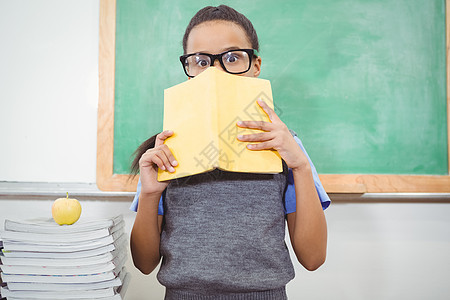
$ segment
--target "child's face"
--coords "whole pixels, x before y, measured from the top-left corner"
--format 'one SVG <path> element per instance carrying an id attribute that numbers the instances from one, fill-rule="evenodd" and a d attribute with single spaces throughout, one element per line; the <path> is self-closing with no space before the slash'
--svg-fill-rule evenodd
<path id="1" fill-rule="evenodd" d="M 244 30 L 238 25 L 232 22 L 226 21 L 208 21 L 195 26 L 191 31 L 188 38 L 186 48 L 186 53 L 194 53 L 201 52 L 211 54 L 218 54 L 228 50 L 239 49 L 252 49 L 252 46 Z M 261 57 L 253 58 L 251 68 L 247 72 L 239 75 L 250 77 L 259 77 L 261 66 Z M 223 70 L 220 64 L 216 59 L 214 66 L 222 70 Z"/>

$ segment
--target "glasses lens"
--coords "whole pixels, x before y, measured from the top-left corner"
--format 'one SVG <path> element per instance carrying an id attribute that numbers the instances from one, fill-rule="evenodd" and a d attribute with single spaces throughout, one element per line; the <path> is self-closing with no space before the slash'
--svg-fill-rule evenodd
<path id="1" fill-rule="evenodd" d="M 199 74 L 210 66 L 211 62 L 211 58 L 205 55 L 192 55 L 186 58 L 185 66 L 187 73 L 191 76 L 195 76 Z"/>
<path id="2" fill-rule="evenodd" d="M 232 50 L 219 54 L 215 55 L 211 54 L 188 54 L 183 63 L 187 75 L 193 78 L 208 68 L 212 65 L 212 60 L 220 60 L 220 64 L 226 72 L 234 74 L 241 74 L 246 72 L 250 69 L 252 57 L 254 52 L 251 50 L 246 49 L 242 50 L 236 49 L 237 50 Z"/>
<path id="3" fill-rule="evenodd" d="M 233 50 L 235 51 L 230 51 L 222 55 L 222 60 L 225 67 L 228 72 L 233 73 L 240 73 L 248 71 L 248 70 L 250 66 L 250 58 L 247 52 L 240 50 Z"/>

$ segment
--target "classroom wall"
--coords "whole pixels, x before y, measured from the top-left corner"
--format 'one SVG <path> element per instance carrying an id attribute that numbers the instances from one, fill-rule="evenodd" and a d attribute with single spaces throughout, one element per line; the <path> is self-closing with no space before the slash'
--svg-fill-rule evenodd
<path id="1" fill-rule="evenodd" d="M 19 0 L 0 0 L 0 211 L 0 229 L 5 218 L 25 219 L 37 216 L 50 216 L 50 208 L 53 198 L 45 199 L 28 196 L 8 195 L 8 183 L 16 190 L 28 184 L 16 185 L 10 182 L 48 182 L 63 190 L 65 184 L 76 182 L 90 186 L 95 183 L 96 135 L 96 121 L 98 90 L 98 26 L 99 0 Z M 329 232 L 328 256 L 325 265 L 315 272 L 307 272 L 295 261 L 296 277 L 288 286 L 288 296 L 293 299 L 448 299 L 450 292 L 448 281 L 450 277 L 450 205 L 445 203 L 368 203 L 334 202 L 326 212 Z M 127 233 L 131 230 L 135 214 L 128 210 L 130 195 L 119 197 L 99 197 L 103 200 L 83 199 L 83 218 L 111 216 L 120 213 L 124 214 Z M 136 271 L 129 259 L 128 267 L 133 277 L 126 299 L 162 299 L 164 290 L 155 279 L 155 274 L 145 276 Z"/>
<path id="2" fill-rule="evenodd" d="M 99 1 L 90 0 L 68 1 L 41 0 L 37 1 L 25 0 L 0 0 L 0 132 L 1 136 L 0 159 L 0 180 L 18 181 L 95 182 L 96 150 L 96 129 L 98 90 L 98 39 Z"/>

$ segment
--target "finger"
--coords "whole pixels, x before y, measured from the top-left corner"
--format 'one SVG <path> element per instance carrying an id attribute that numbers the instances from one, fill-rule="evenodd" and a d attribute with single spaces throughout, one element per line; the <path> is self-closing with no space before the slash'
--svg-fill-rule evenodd
<path id="1" fill-rule="evenodd" d="M 238 121 L 237 124 L 239 127 L 253 129 L 257 129 L 265 131 L 271 131 L 271 130 L 273 127 L 272 123 L 261 121 Z"/>
<path id="2" fill-rule="evenodd" d="M 152 163 L 158 167 L 160 169 L 164 171 L 165 169 L 166 171 L 166 166 L 165 168 L 163 160 L 156 155 L 153 155 L 152 158 Z"/>
<path id="3" fill-rule="evenodd" d="M 257 103 L 264 111 L 268 116 L 271 122 L 277 121 L 280 120 L 276 113 L 274 111 L 271 107 L 269 107 L 267 103 L 261 99 L 258 99 Z"/>
<path id="4" fill-rule="evenodd" d="M 160 133 L 156 136 L 155 147 L 162 145 L 167 138 L 173 135 L 173 131 L 171 130 L 166 130 Z"/>
<path id="5" fill-rule="evenodd" d="M 157 148 L 153 148 L 146 151 L 140 160 L 140 167 L 147 167 L 150 165 L 155 165 L 162 170 L 170 170 L 168 171 L 173 172 L 176 170 L 172 167 L 178 165 L 178 163 L 170 150 L 167 145 L 162 145 Z"/>
<path id="6" fill-rule="evenodd" d="M 174 167 L 178 165 L 178 163 L 173 154 L 167 145 L 162 145 L 161 148 L 164 152 L 168 160 L 173 167 L 174 165 Z"/>
<path id="7" fill-rule="evenodd" d="M 267 142 L 263 142 L 254 144 L 248 144 L 247 147 L 250 150 L 256 150 L 254 151 L 261 150 L 268 150 L 273 149 L 272 143 L 269 141 L 265 141 Z"/>
<path id="8" fill-rule="evenodd" d="M 164 164 L 162 160 L 158 157 L 155 154 L 155 150 L 153 149 L 151 149 L 142 155 L 142 156 L 139 162 L 140 168 L 152 166 L 156 165 L 159 168 L 163 170 L 165 170 Z"/>
<path id="9" fill-rule="evenodd" d="M 263 142 L 271 140 L 274 138 L 273 134 L 272 134 L 268 132 L 264 132 L 260 133 L 243 135 L 239 135 L 237 136 L 238 140 L 242 141 L 253 142 Z"/>
<path id="10" fill-rule="evenodd" d="M 158 165 L 162 170 L 167 170 L 170 172 L 175 172 L 175 170 L 169 161 L 169 160 L 165 152 L 163 151 L 157 151 L 159 152 L 155 153 L 155 157 L 162 161 L 163 166 L 162 167 Z"/>

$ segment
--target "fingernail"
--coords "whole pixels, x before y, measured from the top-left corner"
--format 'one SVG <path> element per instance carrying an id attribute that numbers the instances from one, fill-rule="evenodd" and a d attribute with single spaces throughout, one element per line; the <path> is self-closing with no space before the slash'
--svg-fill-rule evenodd
<path id="1" fill-rule="evenodd" d="M 172 163 L 173 166 L 177 166 L 178 164 L 178 163 L 175 159 Z"/>
<path id="2" fill-rule="evenodd" d="M 165 170 L 166 170 L 164 166 L 160 167 L 160 169 L 164 171 Z"/>
<path id="3" fill-rule="evenodd" d="M 247 145 L 248 150 L 249 149 L 251 149 L 255 146 L 252 144 L 251 144 Z"/>
<path id="4" fill-rule="evenodd" d="M 239 139 L 243 139 L 243 135 L 238 135 L 237 138 Z"/>
<path id="5" fill-rule="evenodd" d="M 237 124 L 239 126 L 241 126 L 242 125 L 242 121 L 238 121 Z"/>
<path id="6" fill-rule="evenodd" d="M 173 173 L 174 171 L 175 173 L 175 169 L 173 167 L 169 167 L 169 171 Z"/>

